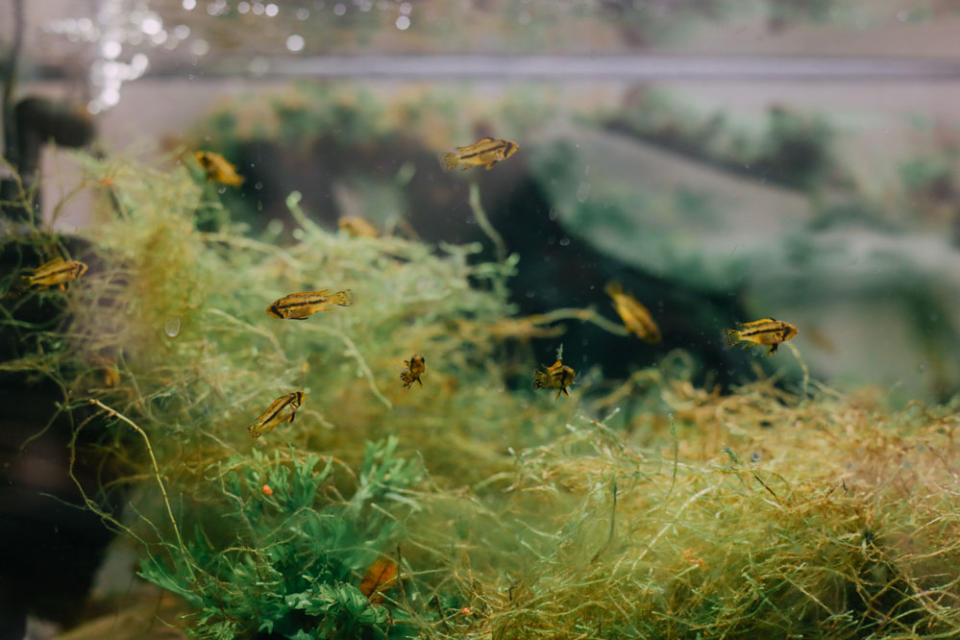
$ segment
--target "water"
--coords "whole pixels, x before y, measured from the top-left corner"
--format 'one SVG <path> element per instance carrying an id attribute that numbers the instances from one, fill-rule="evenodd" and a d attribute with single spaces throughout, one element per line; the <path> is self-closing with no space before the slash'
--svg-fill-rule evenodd
<path id="1" fill-rule="evenodd" d="M 202 611 L 195 633 L 274 637 L 528 637 L 534 628 L 556 637 L 685 637 L 693 632 L 741 637 L 877 637 L 916 630 L 947 635 L 960 628 L 956 586 L 941 577 L 960 569 L 947 497 L 955 490 L 953 438 L 960 377 L 960 120 L 959 14 L 948 3 L 884 0 L 873 2 L 684 2 L 298 0 L 293 2 L 103 0 L 90 4 L 11 2 L 1 10 L 0 52 L 19 50 L 19 79 L 7 112 L 5 155 L 37 192 L 44 235 L 21 233 L 32 207 L 6 178 L 0 295 L 5 429 L 1 444 L 7 547 L 23 553 L 0 580 L 0 637 L 21 637 L 27 610 L 72 630 L 88 596 L 103 611 L 108 597 L 155 603 L 153 588 L 190 595 L 163 615 Z M 520 150 L 485 167 L 445 171 L 440 157 L 486 137 L 514 141 Z M 88 272 L 64 283 L 15 285 L 55 256 L 88 264 Z M 220 153 L 241 178 L 199 166 L 196 150 Z M 298 291 L 306 310 L 264 312 Z M 109 542 L 107 569 L 95 577 L 100 555 Z M 129 574 L 135 556 L 145 581 Z"/>

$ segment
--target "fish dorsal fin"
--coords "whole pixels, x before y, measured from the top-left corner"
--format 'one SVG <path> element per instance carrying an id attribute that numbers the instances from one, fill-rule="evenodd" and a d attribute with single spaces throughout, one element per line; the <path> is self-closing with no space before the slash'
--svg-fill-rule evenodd
<path id="1" fill-rule="evenodd" d="M 462 152 L 467 151 L 471 151 L 475 149 L 479 145 L 482 143 L 494 142 L 497 141 L 493 138 L 488 136 L 483 138 L 472 144 L 464 146 L 457 147 L 457 150 Z"/>
<path id="2" fill-rule="evenodd" d="M 61 256 L 57 256 L 40 265 L 37 269 L 39 270 L 45 268 L 52 267 L 65 262 L 65 260 Z"/>

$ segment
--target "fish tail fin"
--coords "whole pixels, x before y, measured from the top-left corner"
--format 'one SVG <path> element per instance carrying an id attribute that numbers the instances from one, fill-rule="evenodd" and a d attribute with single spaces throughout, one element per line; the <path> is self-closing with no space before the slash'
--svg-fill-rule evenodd
<path id="1" fill-rule="evenodd" d="M 348 289 L 334 293 L 331 297 L 332 302 L 340 306 L 350 306 L 353 302 L 353 297 L 352 290 Z"/>
<path id="2" fill-rule="evenodd" d="M 445 153 L 442 158 L 445 169 L 452 169 L 456 167 L 459 163 L 459 158 L 458 154 L 454 153 Z"/>
<path id="3" fill-rule="evenodd" d="M 534 388 L 546 388 L 546 379 L 547 373 L 540 371 L 536 371 L 534 374 Z"/>
<path id="4" fill-rule="evenodd" d="M 737 344 L 740 340 L 740 331 L 735 329 L 729 329 L 726 333 L 726 337 L 728 345 L 732 346 Z"/>

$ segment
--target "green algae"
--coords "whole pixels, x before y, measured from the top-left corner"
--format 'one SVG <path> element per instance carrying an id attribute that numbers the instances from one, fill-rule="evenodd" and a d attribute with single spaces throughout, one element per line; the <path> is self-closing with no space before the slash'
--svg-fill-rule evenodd
<path id="1" fill-rule="evenodd" d="M 144 542 L 141 575 L 186 600 L 191 633 L 198 637 L 655 638 L 946 638 L 960 631 L 960 526 L 956 496 L 958 407 L 911 405 L 895 413 L 867 394 L 843 395 L 817 384 L 800 396 L 763 379 L 725 396 L 692 386 L 682 353 L 637 374 L 616 388 L 589 374 L 567 401 L 507 384 L 511 368 L 537 366 L 523 349 L 509 355 L 493 327 L 512 313 L 505 296 L 513 264 L 475 262 L 480 246 L 429 246 L 397 237 L 355 238 L 316 226 L 292 194 L 293 242 L 282 247 L 229 223 L 217 231 L 197 231 L 197 208 L 215 207 L 183 167 L 160 170 L 125 161 L 100 161 L 80 156 L 89 188 L 106 190 L 104 223 L 83 231 L 91 270 L 65 292 L 43 292 L 66 306 L 63 322 L 31 326 L 37 345 L 58 345 L 3 364 L 5 368 L 53 377 L 62 388 L 67 410 L 95 400 L 130 419 L 145 436 L 155 469 L 116 414 L 107 414 L 117 435 L 102 447 L 118 451 L 134 496 L 114 527 Z M 296 323 L 272 319 L 263 310 L 281 294 L 326 286 L 353 289 L 355 302 Z M 245 428 L 275 396 L 301 388 L 307 396 L 295 422 L 252 442 Z M 380 604 L 371 603 L 357 590 L 365 568 L 382 555 L 399 562 L 401 578 Z M 423 388 L 402 389 L 399 364 L 412 353 L 424 353 L 428 366 Z"/>

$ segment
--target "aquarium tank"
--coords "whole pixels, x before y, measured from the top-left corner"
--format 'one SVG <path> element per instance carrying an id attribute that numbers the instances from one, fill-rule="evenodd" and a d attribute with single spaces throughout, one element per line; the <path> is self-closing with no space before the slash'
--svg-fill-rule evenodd
<path id="1" fill-rule="evenodd" d="M 960 4 L 944 0 L 4 0 L 0 2 L 0 640 L 393 640 L 924 639 L 960 637 Z"/>

